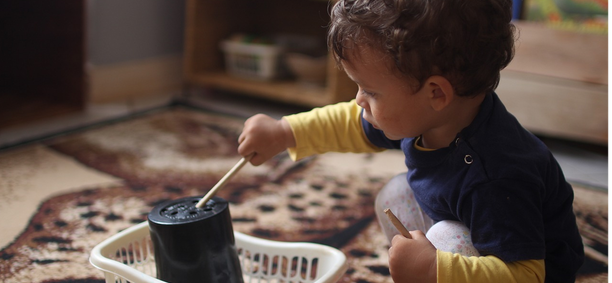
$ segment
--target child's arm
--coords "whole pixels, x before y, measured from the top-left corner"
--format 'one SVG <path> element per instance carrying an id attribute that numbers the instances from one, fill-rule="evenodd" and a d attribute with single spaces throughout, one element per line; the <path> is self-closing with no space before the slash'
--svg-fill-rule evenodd
<path id="1" fill-rule="evenodd" d="M 283 118 L 289 122 L 296 141 L 295 147 L 289 149 L 289 154 L 294 161 L 311 155 L 329 152 L 377 152 L 385 150 L 375 146 L 369 141 L 364 132 L 361 121 L 361 109 L 353 99 L 351 102 L 343 102 L 314 109 L 308 112 L 287 116 Z"/>
<path id="2" fill-rule="evenodd" d="M 438 277 L 438 282 L 444 283 L 449 282 L 457 283 L 478 282 L 494 282 L 498 283 L 513 282 L 519 283 L 526 282 L 544 282 L 545 276 L 545 269 L 544 260 L 526 260 L 507 263 L 494 256 L 467 257 L 447 252 L 437 251 Z"/>
<path id="3" fill-rule="evenodd" d="M 423 282 L 432 283 L 437 282 L 442 283 L 451 282 L 455 283 L 494 282 L 498 283 L 513 282 L 517 283 L 528 282 L 544 282 L 545 274 L 544 260 L 528 260 L 506 263 L 494 256 L 468 257 L 453 253 L 436 250 L 420 231 L 411 231 L 412 240 L 399 235 L 394 237 L 389 252 L 389 268 L 394 282 Z"/>
<path id="4" fill-rule="evenodd" d="M 355 101 L 336 104 L 314 109 L 310 111 L 284 117 L 283 119 L 277 120 L 262 114 L 255 115 L 247 120 L 242 133 L 239 138 L 240 145 L 238 151 L 243 157 L 255 153 L 251 160 L 252 165 L 259 165 L 284 150 L 289 149 L 290 157 L 295 160 L 315 154 L 334 151 L 339 152 L 375 152 L 385 150 L 372 145 L 365 136 L 361 123 L 361 109 Z"/>

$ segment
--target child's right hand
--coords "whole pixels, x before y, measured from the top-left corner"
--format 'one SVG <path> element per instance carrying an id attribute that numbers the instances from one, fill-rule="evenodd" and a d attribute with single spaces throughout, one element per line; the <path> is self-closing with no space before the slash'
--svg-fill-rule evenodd
<path id="1" fill-rule="evenodd" d="M 434 283 L 437 281 L 437 253 L 436 249 L 433 245 L 426 237 L 424 233 L 420 231 L 410 231 L 411 240 L 401 235 L 396 235 L 393 237 L 389 251 L 389 268 L 393 281 L 398 283 L 403 282 Z"/>
<path id="2" fill-rule="evenodd" d="M 288 148 L 295 146 L 296 142 L 288 122 L 283 119 L 277 120 L 266 115 L 262 114 L 257 114 L 246 120 L 244 126 L 243 131 L 239 137 L 238 142 L 239 142 L 238 153 L 243 156 L 247 156 L 254 154 L 250 160 L 250 163 L 256 166 L 261 164 Z"/>

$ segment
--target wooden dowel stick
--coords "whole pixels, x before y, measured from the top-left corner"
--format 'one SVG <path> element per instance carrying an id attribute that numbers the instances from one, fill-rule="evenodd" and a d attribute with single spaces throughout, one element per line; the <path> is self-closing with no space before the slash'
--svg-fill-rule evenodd
<path id="1" fill-rule="evenodd" d="M 228 180 L 232 177 L 249 161 L 252 156 L 252 155 L 246 157 L 242 157 L 240 161 L 231 169 L 222 178 L 200 201 L 196 204 L 196 208 L 201 208 L 215 195 L 217 191 L 223 187 Z"/>
<path id="2" fill-rule="evenodd" d="M 403 225 L 400 221 L 393 213 L 389 208 L 388 208 L 384 210 L 385 213 L 392 223 L 401 234 L 405 237 L 409 239 L 413 239 L 412 238 L 409 232 Z"/>

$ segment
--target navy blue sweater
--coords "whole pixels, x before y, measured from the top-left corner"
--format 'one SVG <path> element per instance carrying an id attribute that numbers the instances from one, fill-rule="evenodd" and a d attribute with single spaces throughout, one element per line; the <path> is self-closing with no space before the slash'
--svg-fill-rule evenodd
<path id="1" fill-rule="evenodd" d="M 387 139 L 384 134 L 362 119 L 364 130 L 368 138 L 374 145 L 385 148 L 402 149 L 406 157 L 405 161 L 408 169 L 407 179 L 421 207 L 434 221 L 453 220 L 462 222 L 470 229 L 475 248 L 483 255 L 494 255 L 506 262 L 536 259 L 545 259 L 546 282 L 574 282 L 577 271 L 584 261 L 584 251 L 572 207 L 574 189 L 567 183 L 559 165 L 548 149 L 539 139 L 522 127 L 515 117 L 508 112 L 494 92 L 486 96 L 474 121 L 457 135 L 455 140 L 448 147 L 432 151 L 420 151 L 414 147 L 415 138 L 404 139 L 397 141 Z"/>

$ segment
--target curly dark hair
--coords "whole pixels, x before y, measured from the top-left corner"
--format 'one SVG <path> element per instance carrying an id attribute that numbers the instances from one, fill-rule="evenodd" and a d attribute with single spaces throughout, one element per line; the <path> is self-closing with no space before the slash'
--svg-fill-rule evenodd
<path id="1" fill-rule="evenodd" d="M 366 43 L 392 58 L 390 68 L 399 70 L 399 74 L 415 80 L 417 89 L 421 88 L 426 79 L 433 75 L 442 75 L 450 81 L 457 95 L 462 96 L 470 96 L 494 91 L 499 83 L 501 70 L 510 63 L 514 55 L 515 27 L 512 23 L 512 0 L 339 0 L 331 10 L 331 19 L 328 35 L 328 44 L 333 53 L 338 64 L 348 60 L 347 53 L 353 47 Z"/>

